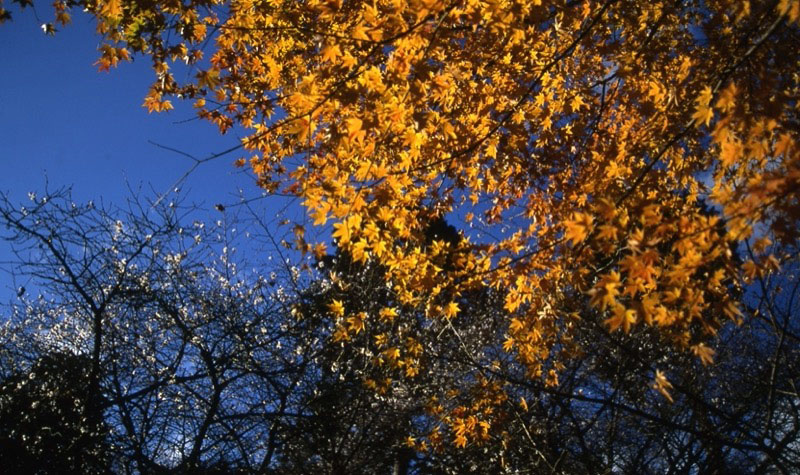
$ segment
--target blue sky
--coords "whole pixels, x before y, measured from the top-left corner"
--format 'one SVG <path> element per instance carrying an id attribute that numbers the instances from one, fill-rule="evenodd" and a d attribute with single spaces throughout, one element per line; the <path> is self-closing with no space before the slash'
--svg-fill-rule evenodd
<path id="1" fill-rule="evenodd" d="M 108 73 L 99 73 L 93 63 L 97 60 L 99 39 L 89 16 L 75 11 L 72 24 L 61 28 L 54 37 L 44 35 L 31 8 L 23 12 L 13 8 L 13 21 L 0 25 L 0 175 L 0 191 L 10 194 L 12 202 L 24 203 L 30 191 L 42 196 L 46 181 L 51 189 L 72 185 L 74 200 L 82 202 L 90 200 L 108 205 L 121 204 L 130 195 L 128 187 L 141 190 L 142 197 L 150 197 L 166 192 L 193 164 L 188 158 L 152 145 L 151 141 L 203 158 L 240 143 L 235 132 L 222 136 L 215 127 L 201 120 L 186 120 L 196 117 L 189 103 L 173 102 L 177 108 L 169 113 L 149 114 L 141 105 L 153 76 L 146 58 L 138 58 L 132 63 L 126 63 Z M 234 203 L 240 189 L 249 197 L 261 194 L 252 177 L 232 165 L 238 155 L 232 154 L 203 164 L 187 178 L 182 187 L 186 200 L 209 210 L 217 203 Z M 0 302 L 6 301 L 13 290 L 6 274 L 0 273 Z M 267 216 L 275 214 L 270 210 L 286 204 L 283 200 L 258 201 Z M 0 262 L 9 259 L 7 243 L 0 241 Z M 48 5 L 42 4 L 39 12 L 43 20 L 52 16 Z M 204 218 L 219 216 L 213 211 Z"/>
<path id="2" fill-rule="evenodd" d="M 199 120 L 177 123 L 195 117 L 189 104 L 176 104 L 176 110 L 160 114 L 149 114 L 141 105 L 152 77 L 147 59 L 138 57 L 134 63 L 126 63 L 108 73 L 99 73 L 93 65 L 98 57 L 97 47 L 99 43 L 91 18 L 78 12 L 73 17 L 73 24 L 60 28 L 55 37 L 45 36 L 30 8 L 23 12 L 15 11 L 13 21 L 0 26 L 0 163 L 0 189 L 21 200 L 29 191 L 41 190 L 46 176 L 52 186 L 73 185 L 75 197 L 82 200 L 103 198 L 114 203 L 127 195 L 126 183 L 165 192 L 190 166 L 191 161 L 177 154 L 158 148 L 147 142 L 152 141 L 187 152 L 201 158 L 238 144 L 238 137 L 232 133 L 222 137 L 214 126 Z M 232 155 L 203 165 L 188 180 L 186 186 L 190 199 L 205 202 L 210 206 L 219 201 L 231 201 L 237 187 L 257 192 L 251 178 L 231 165 L 236 156 Z M 43 19 L 51 13 L 43 5 Z"/>

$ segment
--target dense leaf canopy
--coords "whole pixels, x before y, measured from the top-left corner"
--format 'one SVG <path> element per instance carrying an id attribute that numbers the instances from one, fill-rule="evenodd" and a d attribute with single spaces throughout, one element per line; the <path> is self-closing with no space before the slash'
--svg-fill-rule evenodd
<path id="1" fill-rule="evenodd" d="M 247 134 L 239 147 L 263 188 L 300 197 L 311 225 L 330 230 L 337 247 L 355 263 L 378 266 L 390 294 L 381 310 L 331 297 L 327 310 L 337 323 L 333 341 L 347 343 L 365 332 L 378 338 L 383 357 L 376 359 L 398 378 L 415 378 L 421 349 L 406 341 L 419 316 L 442 325 L 459 320 L 470 293 L 502 289 L 505 335 L 482 346 L 500 348 L 523 368 L 527 378 L 556 385 L 561 368 L 584 351 L 576 333 L 580 320 L 600 319 L 610 331 L 657 327 L 661 344 L 683 348 L 705 363 L 713 362 L 712 338 L 724 324 L 742 319 L 741 289 L 748 281 L 780 268 L 797 242 L 800 216 L 800 102 L 800 2 L 713 1 L 377 0 L 267 0 L 67 1 L 56 2 L 56 20 L 67 24 L 71 7 L 82 6 L 98 19 L 98 30 L 105 38 L 98 67 L 105 70 L 139 53 L 150 57 L 157 77 L 143 103 L 151 111 L 170 110 L 172 98 L 192 99 L 200 116 L 217 124 L 221 132 L 240 126 Z M 460 447 L 489 433 L 503 390 L 477 381 L 483 392 L 442 417 Z M 296 223 L 300 251 L 325 254 L 324 242 L 306 242 L 304 223 Z M 428 232 L 444 218 L 458 227 L 456 238 Z M 670 399 L 672 384 L 661 370 L 655 371 L 653 386 Z M 185 68 L 193 72 L 188 83 L 177 80 Z"/>

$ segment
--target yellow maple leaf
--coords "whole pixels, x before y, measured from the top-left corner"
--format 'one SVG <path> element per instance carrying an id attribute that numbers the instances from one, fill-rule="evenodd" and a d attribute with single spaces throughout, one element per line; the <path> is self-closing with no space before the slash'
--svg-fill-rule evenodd
<path id="1" fill-rule="evenodd" d="M 334 342 L 347 341 L 351 338 L 347 330 L 344 326 L 340 326 L 334 331 L 333 338 Z"/>
<path id="2" fill-rule="evenodd" d="M 367 34 L 367 30 L 363 24 L 358 24 L 353 28 L 351 37 L 358 40 L 366 41 L 371 40 Z"/>
<path id="3" fill-rule="evenodd" d="M 350 240 L 360 232 L 360 227 L 362 219 L 360 215 L 351 215 L 342 222 L 334 224 L 334 232 L 332 233 L 332 237 L 338 240 L 339 245 L 346 246 L 350 243 Z"/>
<path id="4" fill-rule="evenodd" d="M 625 333 L 629 332 L 632 324 L 636 323 L 637 319 L 637 312 L 633 309 L 629 309 L 618 303 L 613 309 L 613 315 L 603 322 L 609 327 L 609 331 L 612 332 L 621 327 Z"/>
<path id="5" fill-rule="evenodd" d="M 373 254 L 379 258 L 383 257 L 386 253 L 387 249 L 386 242 L 380 239 L 376 239 L 373 243 L 371 247 Z"/>
<path id="6" fill-rule="evenodd" d="M 395 308 L 387 307 L 383 307 L 379 312 L 379 316 L 384 320 L 388 321 L 392 321 L 398 314 L 397 310 Z"/>
<path id="7" fill-rule="evenodd" d="M 108 0 L 104 2 L 100 10 L 101 14 L 106 17 L 112 20 L 117 20 L 121 18 L 123 14 L 122 4 L 121 0 Z"/>
<path id="8" fill-rule="evenodd" d="M 356 142 L 362 142 L 365 136 L 365 132 L 362 128 L 363 123 L 361 119 L 354 117 L 348 119 L 346 119 L 345 122 L 349 139 Z"/>
<path id="9" fill-rule="evenodd" d="M 328 44 L 323 48 L 321 52 L 322 60 L 325 62 L 335 63 L 336 59 L 342 54 L 338 44 Z"/>
<path id="10" fill-rule="evenodd" d="M 606 240 L 615 241 L 618 239 L 618 228 L 614 225 L 605 224 L 600 226 L 599 227 L 599 231 L 598 238 Z"/>
<path id="11" fill-rule="evenodd" d="M 355 262 L 366 262 L 369 257 L 367 251 L 368 245 L 367 241 L 363 238 L 361 238 L 351 246 L 350 250 L 352 258 Z"/>
<path id="12" fill-rule="evenodd" d="M 656 370 L 654 379 L 653 388 L 660 392 L 663 396 L 671 402 L 674 402 L 669 390 L 672 389 L 672 384 L 668 380 L 663 372 L 659 370 Z"/>
<path id="13" fill-rule="evenodd" d="M 720 96 L 715 105 L 716 108 L 724 112 L 726 112 L 731 109 L 735 106 L 735 99 L 738 92 L 735 82 L 731 84 L 721 92 Z"/>
<path id="14" fill-rule="evenodd" d="M 702 342 L 691 347 L 692 352 L 698 357 L 704 365 L 712 364 L 715 351 L 704 344 Z"/>
<path id="15" fill-rule="evenodd" d="M 306 141 L 310 136 L 313 131 L 312 125 L 310 121 L 307 117 L 301 117 L 290 122 L 286 127 L 286 133 L 291 135 L 295 135 L 300 142 Z"/>
<path id="16" fill-rule="evenodd" d="M 520 319 L 516 318 L 512 318 L 509 326 L 509 330 L 514 333 L 518 332 L 524 329 L 524 324 Z"/>
<path id="17" fill-rule="evenodd" d="M 781 15 L 788 15 L 790 22 L 796 22 L 800 21 L 800 1 L 796 0 L 780 0 L 776 6 L 776 8 Z"/>
<path id="18" fill-rule="evenodd" d="M 695 112 L 692 116 L 696 126 L 704 125 L 708 126 L 708 125 L 713 117 L 713 110 L 710 105 L 713 94 L 710 87 L 706 86 L 696 100 Z"/>
<path id="19" fill-rule="evenodd" d="M 458 304 L 455 302 L 449 302 L 443 310 L 443 314 L 445 318 L 450 319 L 456 316 L 460 310 Z"/>
<path id="20" fill-rule="evenodd" d="M 570 220 L 565 221 L 565 226 L 566 230 L 565 234 L 565 238 L 571 242 L 573 246 L 576 245 L 584 240 L 590 231 L 592 226 L 593 220 L 592 216 L 585 213 L 574 212 Z"/>
<path id="21" fill-rule="evenodd" d="M 780 135 L 780 136 L 774 147 L 775 155 L 778 156 L 786 156 L 789 152 L 794 146 L 794 141 L 790 133 L 784 133 Z"/>
<path id="22" fill-rule="evenodd" d="M 344 68 L 349 69 L 358 64 L 358 62 L 355 57 L 351 55 L 349 51 L 345 51 L 343 55 L 342 54 L 341 64 Z"/>
<path id="23" fill-rule="evenodd" d="M 512 337 L 507 337 L 503 344 L 503 349 L 504 351 L 509 352 L 513 349 L 515 342 L 514 338 Z"/>
<path id="24" fill-rule="evenodd" d="M 343 303 L 339 300 L 334 299 L 331 303 L 328 304 L 328 309 L 334 316 L 338 317 L 342 317 L 344 314 L 344 308 Z"/>
<path id="25" fill-rule="evenodd" d="M 169 100 L 161 100 L 160 95 L 147 95 L 143 104 L 147 108 L 149 113 L 154 112 L 160 112 L 172 110 L 174 108 Z"/>
<path id="26" fill-rule="evenodd" d="M 722 166 L 727 167 L 732 165 L 740 158 L 742 149 L 740 145 L 736 141 L 732 140 L 726 140 L 721 144 L 720 158 L 720 162 Z"/>
<path id="27" fill-rule="evenodd" d="M 414 378 L 419 372 L 419 368 L 418 366 L 413 364 L 409 364 L 410 360 L 406 360 L 405 368 L 405 376 L 410 378 Z"/>
<path id="28" fill-rule="evenodd" d="M 617 305 L 616 297 L 620 294 L 619 288 L 621 281 L 621 277 L 618 271 L 612 271 L 602 276 L 600 280 L 590 292 L 591 297 L 590 304 L 597 306 L 604 310 L 609 307 L 615 308 Z"/>
<path id="29" fill-rule="evenodd" d="M 571 110 L 574 112 L 579 112 L 579 111 L 583 105 L 584 107 L 585 103 L 581 95 L 575 95 L 570 104 Z"/>
<path id="30" fill-rule="evenodd" d="M 350 233 L 345 222 L 333 223 L 334 230 L 332 234 L 332 237 L 337 240 L 339 246 L 346 246 L 350 241 Z"/>
<path id="31" fill-rule="evenodd" d="M 318 243 L 314 245 L 313 249 L 313 253 L 316 258 L 319 259 L 323 258 L 327 253 L 327 247 L 325 243 Z"/>
<path id="32" fill-rule="evenodd" d="M 326 202 L 322 201 L 315 207 L 311 210 L 310 214 L 313 219 L 313 226 L 319 226 L 323 225 L 327 222 L 328 216 L 328 212 L 330 209 L 330 204 Z"/>
<path id="33" fill-rule="evenodd" d="M 357 314 L 347 318 L 348 327 L 349 330 L 359 334 L 365 327 L 366 314 L 363 311 Z"/>
<path id="34" fill-rule="evenodd" d="M 400 355 L 400 350 L 396 347 L 391 347 L 386 350 L 382 353 L 388 361 L 396 361 L 399 359 Z"/>

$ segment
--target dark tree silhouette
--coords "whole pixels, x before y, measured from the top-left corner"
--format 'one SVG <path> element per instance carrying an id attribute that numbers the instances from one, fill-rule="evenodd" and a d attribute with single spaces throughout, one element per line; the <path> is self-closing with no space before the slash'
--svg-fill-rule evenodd
<path id="1" fill-rule="evenodd" d="M 42 473 L 95 474 L 108 473 L 110 466 L 110 448 L 108 444 L 109 427 L 105 423 L 103 409 L 105 405 L 101 394 L 89 391 L 87 384 L 90 365 L 88 358 L 64 352 L 47 354 L 39 358 L 27 371 L 11 375 L 0 382 L 0 465 L 5 473 L 32 474 Z"/>

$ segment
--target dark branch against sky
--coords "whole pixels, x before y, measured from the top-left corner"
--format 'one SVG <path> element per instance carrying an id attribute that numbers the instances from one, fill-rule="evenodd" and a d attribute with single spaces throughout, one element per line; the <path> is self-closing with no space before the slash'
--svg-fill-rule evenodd
<path id="1" fill-rule="evenodd" d="M 100 73 L 93 64 L 98 58 L 99 37 L 90 18 L 79 13 L 73 16 L 73 23 L 60 29 L 54 37 L 44 35 L 34 13 L 29 7 L 0 28 L 0 181 L 0 192 L 7 193 L 12 202 L 24 203 L 31 192 L 43 197 L 47 185 L 51 190 L 71 185 L 75 201 L 122 206 L 132 191 L 151 201 L 173 189 L 173 185 L 195 164 L 186 154 L 202 159 L 238 144 L 240 139 L 235 130 L 222 137 L 215 127 L 202 120 L 193 120 L 196 114 L 189 104 L 174 101 L 175 111 L 149 114 L 141 105 L 153 76 L 149 62 L 143 58 L 124 64 L 108 73 Z M 230 204 L 238 201 L 239 189 L 248 197 L 259 196 L 261 192 L 251 176 L 232 165 L 238 155 L 231 154 L 200 164 L 181 184 L 183 200 L 209 212 L 212 217 L 216 203 Z M 4 272 L 0 277 L 0 301 L 8 301 L 17 291 Z M 0 241 L 0 260 L 7 263 L 11 258 L 7 244 Z M 269 200 L 260 206 L 274 206 Z"/>

